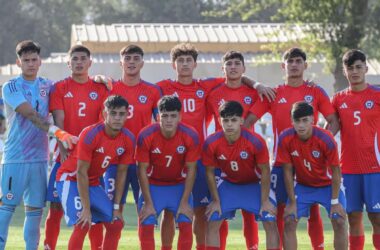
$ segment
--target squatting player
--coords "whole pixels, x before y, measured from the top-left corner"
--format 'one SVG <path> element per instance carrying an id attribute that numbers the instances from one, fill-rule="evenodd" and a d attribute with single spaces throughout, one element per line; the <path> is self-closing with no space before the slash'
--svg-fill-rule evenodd
<path id="1" fill-rule="evenodd" d="M 332 101 L 334 107 L 339 116 L 341 127 L 341 162 L 343 177 L 343 183 L 346 191 L 348 219 L 349 223 L 349 241 L 351 250 L 362 250 L 364 247 L 364 228 L 362 220 L 363 205 L 365 205 L 368 216 L 373 228 L 373 233 L 372 238 L 375 249 L 380 249 L 380 194 L 378 187 L 380 179 L 380 88 L 367 83 L 365 77 L 368 70 L 366 63 L 366 56 L 361 50 L 348 50 L 343 57 L 343 65 L 344 73 L 349 83 L 349 88 L 335 94 Z"/>
<path id="2" fill-rule="evenodd" d="M 270 179 L 269 156 L 265 141 L 258 134 L 254 134 L 245 128 L 241 128 L 243 121 L 243 107 L 238 101 L 227 101 L 219 107 L 220 121 L 223 131 L 219 131 L 209 136 L 203 145 L 202 158 L 203 163 L 206 167 L 206 173 L 208 184 L 212 199 L 211 203 L 208 205 L 206 213 L 209 219 L 207 233 L 206 237 L 207 241 L 207 249 L 213 250 L 220 249 L 219 230 L 223 220 L 233 218 L 237 209 L 242 209 L 256 215 L 258 219 L 262 220 L 266 235 L 266 245 L 267 249 L 279 249 L 279 237 L 275 220 L 275 216 L 276 210 L 273 190 L 270 198 Z M 222 172 L 221 177 L 217 185 L 215 181 L 215 168 L 220 168 Z"/>
<path id="3" fill-rule="evenodd" d="M 74 45 L 68 52 L 69 59 L 68 66 L 71 71 L 71 76 L 55 83 L 50 94 L 49 108 L 53 116 L 55 125 L 74 135 L 79 136 L 80 132 L 86 127 L 99 121 L 99 117 L 103 108 L 103 103 L 108 95 L 107 89 L 101 84 L 95 82 L 89 78 L 88 71 L 91 65 L 91 53 L 87 47 L 80 45 Z M 55 249 L 60 229 L 61 219 L 63 215 L 62 208 L 55 185 L 56 173 L 62 162 L 66 160 L 68 156 L 68 151 L 63 147 L 61 143 L 58 143 L 59 151 L 59 157 L 57 157 L 56 162 L 50 174 L 47 195 L 47 201 L 51 201 L 49 212 L 45 224 L 45 238 L 44 245 L 46 249 L 53 250 Z M 91 242 L 92 249 L 100 249 L 102 242 L 102 224 L 92 226 L 89 234 Z"/>
<path id="4" fill-rule="evenodd" d="M 320 204 L 325 207 L 331 220 L 334 232 L 334 249 L 347 249 L 347 229 L 345 208 L 346 202 L 344 193 L 341 189 L 341 174 L 337 146 L 332 134 L 328 131 L 313 125 L 314 114 L 313 107 L 305 102 L 298 102 L 293 105 L 291 113 L 293 128 L 289 128 L 283 131 L 279 137 L 278 152 L 278 162 L 282 164 L 284 173 L 284 179 L 288 197 L 288 203 L 285 209 L 285 214 L 284 249 L 297 249 L 297 242 L 296 231 L 299 218 L 304 217 L 309 217 L 310 211 L 310 207 L 314 204 Z M 294 174 L 295 172 L 296 185 L 294 185 Z"/>
<path id="5" fill-rule="evenodd" d="M 52 136 L 56 137 L 63 142 L 65 146 L 71 147 L 77 138 L 50 124 L 48 114 L 49 93 L 53 82 L 41 77 L 37 77 L 38 71 L 41 64 L 40 53 L 40 46 L 33 41 L 27 40 L 19 43 L 16 48 L 17 59 L 16 63 L 21 70 L 21 75 L 4 84 L 2 89 L 5 106 L 5 115 L 7 119 L 8 134 L 2 159 L 1 176 L 1 196 L 0 217 L 0 249 L 4 249 L 7 239 L 9 225 L 16 206 L 23 200 L 25 207 L 24 238 L 26 245 L 26 249 L 38 249 L 40 234 L 40 223 L 42 215 L 42 209 L 45 205 L 45 201 L 47 181 L 48 141 L 47 131 Z"/>
<path id="6" fill-rule="evenodd" d="M 124 128 L 124 123 L 128 115 L 128 103 L 123 97 L 112 95 L 105 100 L 103 113 L 104 121 L 92 125 L 86 128 L 81 132 L 78 144 L 73 153 L 69 155 L 68 159 L 64 161 L 58 170 L 56 179 L 57 189 L 64 210 L 66 222 L 70 226 L 74 225 L 74 229 L 70 238 L 68 245 L 68 249 L 82 249 L 84 239 L 92 223 L 97 223 L 104 222 L 106 232 L 103 243 L 102 249 L 117 249 L 118 243 L 123 225 L 123 221 L 120 209 L 120 201 L 124 188 L 128 165 L 133 163 L 133 159 L 135 143 L 134 135 L 128 130 Z M 111 162 L 116 162 L 118 165 L 114 205 L 101 185 L 99 180 Z"/>
<path id="7" fill-rule="evenodd" d="M 140 224 L 139 234 L 141 249 L 148 250 L 155 250 L 154 231 L 154 225 L 157 224 L 157 216 L 165 209 L 175 215 L 179 229 L 178 250 L 190 250 L 192 246 L 192 219 L 193 215 L 191 191 L 194 183 L 196 171 L 196 162 L 199 158 L 200 150 L 200 142 L 197 132 L 192 128 L 180 122 L 182 105 L 179 99 L 173 96 L 163 96 L 158 103 L 159 117 L 159 122 L 151 125 L 143 129 L 140 133 L 137 140 L 136 155 L 136 159 L 138 163 L 138 176 L 141 188 L 141 193 L 138 204 Z"/>
<path id="8" fill-rule="evenodd" d="M 285 72 L 285 83 L 276 87 L 276 98 L 273 102 L 263 101 L 256 102 L 250 109 L 250 113 L 245 121 L 245 126 L 250 127 L 263 115 L 268 112 L 272 115 L 272 121 L 273 133 L 275 137 L 274 150 L 274 162 L 271 177 L 272 186 L 275 191 L 278 211 L 277 222 L 281 240 L 282 238 L 284 224 L 283 219 L 283 214 L 287 198 L 286 191 L 283 180 L 283 172 L 281 166 L 276 158 L 277 151 L 278 135 L 285 129 L 291 127 L 290 111 L 293 104 L 299 101 L 305 101 L 312 105 L 315 111 L 314 116 L 314 122 L 318 122 L 318 111 L 323 114 L 328 123 L 329 129 L 334 134 L 339 130 L 339 124 L 335 112 L 326 93 L 321 87 L 306 83 L 303 78 L 304 72 L 307 68 L 306 55 L 304 51 L 298 48 L 291 48 L 284 53 L 282 67 Z M 323 227 L 322 220 L 319 213 L 319 206 L 315 205 L 311 207 L 308 229 L 313 249 L 323 249 Z"/>

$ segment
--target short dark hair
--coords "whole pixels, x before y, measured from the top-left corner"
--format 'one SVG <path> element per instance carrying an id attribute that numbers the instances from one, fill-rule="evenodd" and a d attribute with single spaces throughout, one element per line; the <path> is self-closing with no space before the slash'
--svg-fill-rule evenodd
<path id="1" fill-rule="evenodd" d="M 127 54 L 133 54 L 135 53 L 141 55 L 142 58 L 144 56 L 144 52 L 142 48 L 136 45 L 129 45 L 124 47 L 120 50 L 120 56 L 123 56 Z"/>
<path id="2" fill-rule="evenodd" d="M 220 117 L 225 118 L 235 116 L 242 117 L 243 113 L 243 108 L 242 106 L 239 102 L 235 101 L 228 101 L 224 103 L 219 107 L 219 113 Z"/>
<path id="3" fill-rule="evenodd" d="M 305 62 L 307 58 L 306 55 L 306 54 L 302 49 L 295 47 L 293 47 L 284 52 L 283 57 L 283 61 L 287 61 L 289 59 L 296 57 L 302 57 Z"/>
<path id="4" fill-rule="evenodd" d="M 20 57 L 25 53 L 37 53 L 39 56 L 41 49 L 41 48 L 39 44 L 31 40 L 26 40 L 19 42 L 16 47 L 16 54 Z"/>
<path id="5" fill-rule="evenodd" d="M 291 116 L 293 120 L 295 120 L 306 116 L 310 116 L 314 115 L 314 111 L 313 106 L 304 101 L 299 101 L 301 102 L 297 102 L 292 105 Z"/>
<path id="6" fill-rule="evenodd" d="M 237 59 L 241 61 L 242 61 L 242 62 L 244 66 L 244 57 L 242 53 L 238 51 L 229 51 L 225 53 L 222 59 L 223 63 L 224 63 L 229 60 L 233 59 Z"/>
<path id="7" fill-rule="evenodd" d="M 345 66 L 349 66 L 353 65 L 355 61 L 359 60 L 365 63 L 366 63 L 366 57 L 365 53 L 360 50 L 356 49 L 352 49 L 348 51 L 343 55 L 342 61 Z"/>
<path id="8" fill-rule="evenodd" d="M 164 95 L 158 102 L 158 108 L 159 112 L 167 112 L 176 111 L 180 112 L 182 108 L 182 106 L 181 102 L 178 97 L 170 95 Z"/>
<path id="9" fill-rule="evenodd" d="M 72 46 L 68 52 L 69 56 L 71 57 L 73 53 L 78 52 L 82 52 L 86 53 L 89 58 L 91 55 L 91 54 L 90 50 L 86 47 L 82 45 L 75 45 L 73 46 Z"/>
<path id="10" fill-rule="evenodd" d="M 5 120 L 5 116 L 1 113 L 0 114 L 0 121 L 1 121 Z"/>
<path id="11" fill-rule="evenodd" d="M 112 109 L 116 108 L 125 107 L 127 110 L 129 106 L 129 105 L 128 101 L 126 99 L 119 95 L 111 95 L 106 99 L 104 103 L 104 107 L 108 109 Z"/>
<path id="12" fill-rule="evenodd" d="M 172 48 L 170 53 L 171 59 L 172 63 L 173 62 L 180 56 L 184 55 L 188 55 L 192 56 L 195 62 L 197 61 L 198 52 L 197 50 L 192 44 L 188 43 L 180 43 Z"/>

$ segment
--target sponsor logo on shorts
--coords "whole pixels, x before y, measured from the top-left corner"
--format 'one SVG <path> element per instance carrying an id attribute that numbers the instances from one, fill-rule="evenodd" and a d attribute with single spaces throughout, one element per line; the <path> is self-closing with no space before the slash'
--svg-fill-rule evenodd
<path id="1" fill-rule="evenodd" d="M 95 100 L 99 97 L 98 96 L 97 92 L 93 92 L 95 91 L 89 93 L 89 95 L 90 99 Z"/>
<path id="2" fill-rule="evenodd" d="M 108 198 L 111 200 L 113 200 L 114 197 L 113 194 L 108 194 Z"/>
<path id="3" fill-rule="evenodd" d="M 373 209 L 380 209 L 380 203 L 376 203 L 372 208 Z"/>
<path id="4" fill-rule="evenodd" d="M 252 103 L 252 98 L 248 96 L 244 97 L 244 103 L 248 104 L 248 105 Z"/>
<path id="5" fill-rule="evenodd" d="M 306 95 L 304 98 L 304 99 L 307 103 L 311 103 L 313 100 L 313 96 L 310 95 Z"/>
<path id="6" fill-rule="evenodd" d="M 81 216 L 81 211 L 78 211 L 76 215 L 78 218 Z"/>
<path id="7" fill-rule="evenodd" d="M 248 157 L 248 153 L 245 151 L 241 151 L 240 153 L 240 157 L 243 159 L 247 159 Z"/>
<path id="8" fill-rule="evenodd" d="M 40 92 L 40 96 L 44 97 L 47 96 L 47 91 L 45 89 L 41 89 Z"/>
<path id="9" fill-rule="evenodd" d="M 185 151 L 185 147 L 181 145 L 182 146 L 178 146 L 176 150 L 178 152 L 176 153 L 183 154 Z"/>
<path id="10" fill-rule="evenodd" d="M 53 197 L 57 198 L 58 196 L 58 192 L 57 191 L 53 191 Z"/>
<path id="11" fill-rule="evenodd" d="M 314 157 L 315 158 L 319 158 L 320 156 L 320 152 L 316 150 L 314 150 L 313 149 L 312 154 Z"/>
<path id="12" fill-rule="evenodd" d="M 14 195 L 10 192 L 9 191 L 6 195 L 6 199 L 8 200 L 12 200 L 14 197 Z"/>
<path id="13" fill-rule="evenodd" d="M 374 105 L 374 102 L 371 100 L 369 100 L 365 102 L 365 107 L 368 109 L 372 109 Z"/>
<path id="14" fill-rule="evenodd" d="M 204 203 L 208 204 L 209 203 L 209 199 L 206 197 L 204 197 L 200 202 L 201 203 L 203 203 L 206 204 Z"/>
<path id="15" fill-rule="evenodd" d="M 139 98 L 138 97 L 140 103 L 145 104 L 146 103 L 148 98 L 146 98 L 148 97 L 144 95 L 140 95 Z"/>
<path id="16" fill-rule="evenodd" d="M 120 148 L 117 148 L 117 153 L 119 156 L 122 155 L 125 151 L 126 150 L 122 147 L 118 147 Z"/>
<path id="17" fill-rule="evenodd" d="M 204 97 L 204 91 L 202 90 L 197 90 L 196 93 L 197 97 L 202 98 Z"/>

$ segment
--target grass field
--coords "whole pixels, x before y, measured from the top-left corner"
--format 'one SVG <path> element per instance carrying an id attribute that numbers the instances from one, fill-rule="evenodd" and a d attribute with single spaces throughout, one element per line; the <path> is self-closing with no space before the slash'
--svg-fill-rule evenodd
<path id="1" fill-rule="evenodd" d="M 135 207 L 131 200 L 128 199 L 124 214 L 127 224 L 123 231 L 121 240 L 119 244 L 119 249 L 128 250 L 137 250 L 139 245 L 136 227 L 137 223 Z M 12 220 L 6 249 L 13 250 L 18 250 L 25 249 L 23 237 L 23 226 L 24 214 L 23 209 L 19 206 Z M 227 250 L 241 250 L 245 249 L 245 244 L 244 237 L 241 230 L 241 216 L 238 212 L 236 219 L 230 222 L 230 229 L 228 237 L 228 241 Z M 303 250 L 307 250 L 311 249 L 310 242 L 306 229 L 306 219 L 302 219 L 299 225 L 298 236 L 299 249 Z M 333 249 L 332 243 L 333 241 L 333 232 L 329 221 L 323 208 L 322 207 L 321 212 L 324 219 L 325 233 L 325 242 L 326 250 Z M 59 250 L 67 249 L 67 243 L 71 233 L 71 228 L 67 227 L 62 220 L 61 232 L 57 246 Z M 366 240 L 365 250 L 373 249 L 372 242 L 371 229 L 368 220 L 365 220 Z M 265 249 L 265 236 L 262 227 L 260 227 L 260 249 Z M 43 249 L 42 245 L 44 237 L 44 228 L 45 215 L 41 224 L 42 229 L 41 232 L 40 249 Z M 159 232 L 157 229 L 155 237 L 157 247 L 159 244 Z M 90 249 L 88 240 L 86 240 L 84 249 Z M 46 210 L 44 214 L 46 215 Z"/>

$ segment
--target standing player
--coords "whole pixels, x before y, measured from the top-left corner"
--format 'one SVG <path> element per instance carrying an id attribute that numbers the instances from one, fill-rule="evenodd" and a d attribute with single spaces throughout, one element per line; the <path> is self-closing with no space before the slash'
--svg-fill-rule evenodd
<path id="1" fill-rule="evenodd" d="M 138 137 L 136 151 L 136 159 L 138 163 L 138 176 L 141 187 L 141 194 L 138 205 L 139 210 L 140 228 L 139 238 L 140 238 L 141 249 L 148 250 L 155 250 L 154 233 L 154 226 L 157 222 L 157 216 L 165 209 L 174 214 L 179 227 L 178 250 L 191 250 L 192 244 L 192 215 L 193 217 L 191 191 L 193 187 L 196 171 L 196 162 L 199 158 L 200 150 L 200 142 L 197 133 L 190 127 L 180 122 L 181 118 L 181 102 L 177 97 L 171 96 L 163 96 L 158 103 L 159 115 L 159 123 L 152 124 L 141 131 Z"/>
<path id="2" fill-rule="evenodd" d="M 198 133 L 202 143 L 207 133 L 206 114 L 206 98 L 210 91 L 217 86 L 225 82 L 225 78 L 211 78 L 203 80 L 193 80 L 193 72 L 197 65 L 197 61 L 198 51 L 190 44 L 179 44 L 171 49 L 171 57 L 173 69 L 176 71 L 177 81 L 169 80 L 164 80 L 156 84 L 160 86 L 164 95 L 173 95 L 179 98 L 183 107 L 181 113 L 183 122 L 194 127 Z M 205 175 L 205 169 L 199 160 L 197 165 L 198 169 L 193 192 L 194 198 L 194 232 L 196 236 L 197 250 L 201 250 L 205 249 L 205 233 L 206 227 L 205 212 L 208 201 L 208 190 Z M 161 236 L 164 248 L 171 249 L 171 245 L 174 237 L 174 230 L 173 215 L 169 212 L 164 212 L 164 216 L 161 228 Z M 264 94 L 268 98 L 272 98 L 274 94 L 271 89 L 261 86 L 259 92 Z M 255 82 L 244 76 L 241 81 L 248 86 L 253 86 Z M 222 234 L 222 238 L 225 242 L 228 228 L 223 227 Z M 225 243 L 223 243 L 222 249 L 225 249 Z"/>
<path id="3" fill-rule="evenodd" d="M 219 109 L 226 101 L 230 101 L 232 100 L 237 101 L 242 105 L 243 109 L 242 118 L 246 117 L 250 108 L 259 98 L 256 90 L 242 84 L 241 80 L 242 76 L 245 71 L 244 58 L 240 52 L 234 51 L 228 51 L 223 57 L 223 66 L 222 68 L 225 74 L 226 82 L 218 86 L 213 90 L 210 93 L 207 98 L 207 108 L 214 118 L 216 131 L 221 130 L 221 125 L 219 117 Z M 243 228 L 247 249 L 258 249 L 258 226 L 255 220 L 254 214 L 242 210 L 243 218 Z"/>
<path id="4" fill-rule="evenodd" d="M 82 249 L 84 239 L 92 223 L 97 223 L 104 222 L 106 230 L 102 249 L 117 249 L 118 243 L 123 225 L 123 220 L 119 209 L 120 201 L 124 188 L 128 165 L 133 163 L 133 159 L 135 139 L 132 133 L 123 127 L 128 115 L 128 103 L 122 96 L 110 96 L 104 103 L 104 122 L 94 124 L 84 129 L 81 133 L 79 138 L 79 142 L 75 150 L 62 165 L 58 170 L 56 179 L 57 183 L 57 189 L 65 214 L 66 223 L 70 226 L 74 225 L 74 229 L 69 241 L 68 249 Z M 101 185 L 99 180 L 102 176 L 106 169 L 112 161 L 117 162 L 118 166 L 117 178 L 115 183 L 116 189 L 114 204 L 109 199 L 107 194 Z"/>
<path id="5" fill-rule="evenodd" d="M 121 49 L 120 54 L 120 63 L 123 73 L 122 78 L 114 84 L 111 93 L 122 96 L 129 102 L 129 111 L 125 127 L 131 131 L 136 137 L 142 128 L 152 123 L 152 119 L 156 119 L 157 111 L 157 103 L 161 96 L 161 91 L 159 87 L 141 79 L 140 72 L 144 64 L 143 57 L 144 53 L 142 49 L 135 45 L 130 45 Z M 124 195 L 121 200 L 122 206 L 125 202 L 129 185 L 131 185 L 135 202 L 137 206 L 139 191 L 139 185 L 136 170 L 136 164 L 129 165 Z M 113 199 L 115 188 L 116 165 L 111 164 L 107 170 L 105 176 L 105 188 L 110 198 Z"/>
<path id="6" fill-rule="evenodd" d="M 219 230 L 223 220 L 233 218 L 237 209 L 241 209 L 253 214 L 262 220 L 266 235 L 267 249 L 279 249 L 279 237 L 276 225 L 275 218 L 276 210 L 273 191 L 270 199 L 270 179 L 269 156 L 265 141 L 257 134 L 253 134 L 246 129 L 241 127 L 243 123 L 243 107 L 238 101 L 228 101 L 220 106 L 219 111 L 219 120 L 224 131 L 218 131 L 207 138 L 203 146 L 202 157 L 203 164 L 206 166 L 206 173 L 208 184 L 212 199 L 211 203 L 208 205 L 206 214 L 209 219 L 207 234 L 207 249 L 213 250 L 220 249 Z M 221 179 L 216 185 L 215 178 L 215 168 L 220 168 L 222 172 Z"/>
<path id="7" fill-rule="evenodd" d="M 366 83 L 365 76 L 368 70 L 366 63 L 366 56 L 361 50 L 350 50 L 344 54 L 343 61 L 344 73 L 348 80 L 350 87 L 334 95 L 332 102 L 341 122 L 341 161 L 343 177 L 343 183 L 346 190 L 347 204 L 347 209 L 349 224 L 349 241 L 351 250 L 362 250 L 364 246 L 364 229 L 362 219 L 363 204 L 365 205 L 368 216 L 373 228 L 373 244 L 376 249 L 380 249 L 380 193 L 377 188 L 380 178 L 380 88 Z"/>
<path id="8" fill-rule="evenodd" d="M 5 103 L 5 113 L 7 120 L 9 133 L 5 145 L 1 171 L 1 196 L 0 217 L 0 249 L 4 249 L 6 243 L 10 221 L 17 205 L 23 199 L 25 208 L 24 237 L 26 244 L 26 249 L 38 249 L 40 233 L 40 222 L 42 215 L 42 209 L 45 205 L 48 151 L 48 138 L 47 133 L 58 138 L 67 146 L 71 147 L 76 138 L 55 126 L 49 124 L 49 112 L 48 107 L 50 90 L 52 82 L 44 78 L 37 77 L 38 71 L 41 64 L 39 45 L 32 41 L 28 40 L 19 43 L 16 48 L 17 58 L 16 64 L 21 68 L 21 75 L 4 84 L 2 90 Z"/>
<path id="9" fill-rule="evenodd" d="M 275 191 L 278 211 L 277 221 L 281 240 L 282 239 L 284 223 L 283 220 L 283 215 L 287 197 L 283 180 L 283 172 L 281 166 L 276 158 L 277 150 L 277 145 L 278 135 L 285 129 L 291 126 L 290 112 L 293 104 L 299 101 L 305 101 L 312 105 L 315 111 L 314 116 L 314 122 L 318 122 L 318 112 L 322 113 L 327 121 L 329 126 L 329 130 L 334 134 L 339 130 L 339 124 L 334 110 L 331 104 L 328 96 L 324 90 L 318 86 L 307 84 L 304 80 L 303 76 L 304 72 L 307 68 L 306 56 L 305 52 L 298 48 L 291 48 L 284 53 L 282 67 L 285 71 L 286 79 L 285 83 L 276 87 L 276 99 L 271 103 L 265 100 L 261 102 L 257 102 L 251 107 L 250 112 L 245 122 L 245 127 L 250 127 L 263 115 L 268 112 L 272 115 L 272 119 L 273 133 L 275 137 L 274 156 L 274 163 L 271 175 L 272 186 Z M 313 249 L 323 249 L 323 227 L 322 220 L 319 213 L 319 206 L 315 205 L 311 207 L 311 212 L 309 220 L 308 230 L 312 243 Z"/>
<path id="10" fill-rule="evenodd" d="M 278 162 L 282 164 L 284 173 L 284 179 L 287 193 L 289 198 L 285 211 L 284 249 L 297 249 L 297 243 L 296 230 L 298 223 L 300 217 L 309 217 L 310 211 L 310 207 L 314 204 L 320 204 L 325 207 L 331 219 L 334 232 L 334 249 L 347 249 L 347 232 L 345 206 L 346 202 L 344 194 L 340 189 L 341 183 L 341 174 L 337 146 L 333 137 L 329 131 L 313 126 L 314 122 L 314 114 L 313 107 L 305 102 L 298 102 L 293 105 L 291 113 L 293 128 L 289 128 L 285 130 L 280 134 L 278 148 Z M 295 172 L 296 184 L 294 187 L 294 174 Z"/>
<path id="11" fill-rule="evenodd" d="M 74 135 L 79 136 L 80 132 L 86 127 L 99 121 L 99 117 L 103 108 L 103 102 L 108 95 L 108 91 L 103 85 L 95 82 L 89 78 L 88 71 L 91 65 L 91 54 L 88 48 L 81 45 L 75 45 L 69 50 L 68 55 L 69 56 L 68 65 L 72 73 L 70 77 L 55 83 L 53 89 L 50 94 L 50 99 L 49 108 L 53 115 L 55 125 L 65 130 Z M 59 156 L 50 174 L 47 196 L 47 200 L 51 202 L 49 211 L 45 225 L 45 237 L 44 245 L 46 249 L 53 250 L 55 249 L 60 229 L 60 225 L 63 212 L 61 204 L 55 186 L 56 173 L 62 162 L 64 162 L 68 156 L 68 151 L 63 147 L 61 143 L 58 143 L 59 149 Z M 90 234 L 91 246 L 93 250 L 99 249 L 102 243 L 102 225 L 98 224 L 90 229 Z"/>

